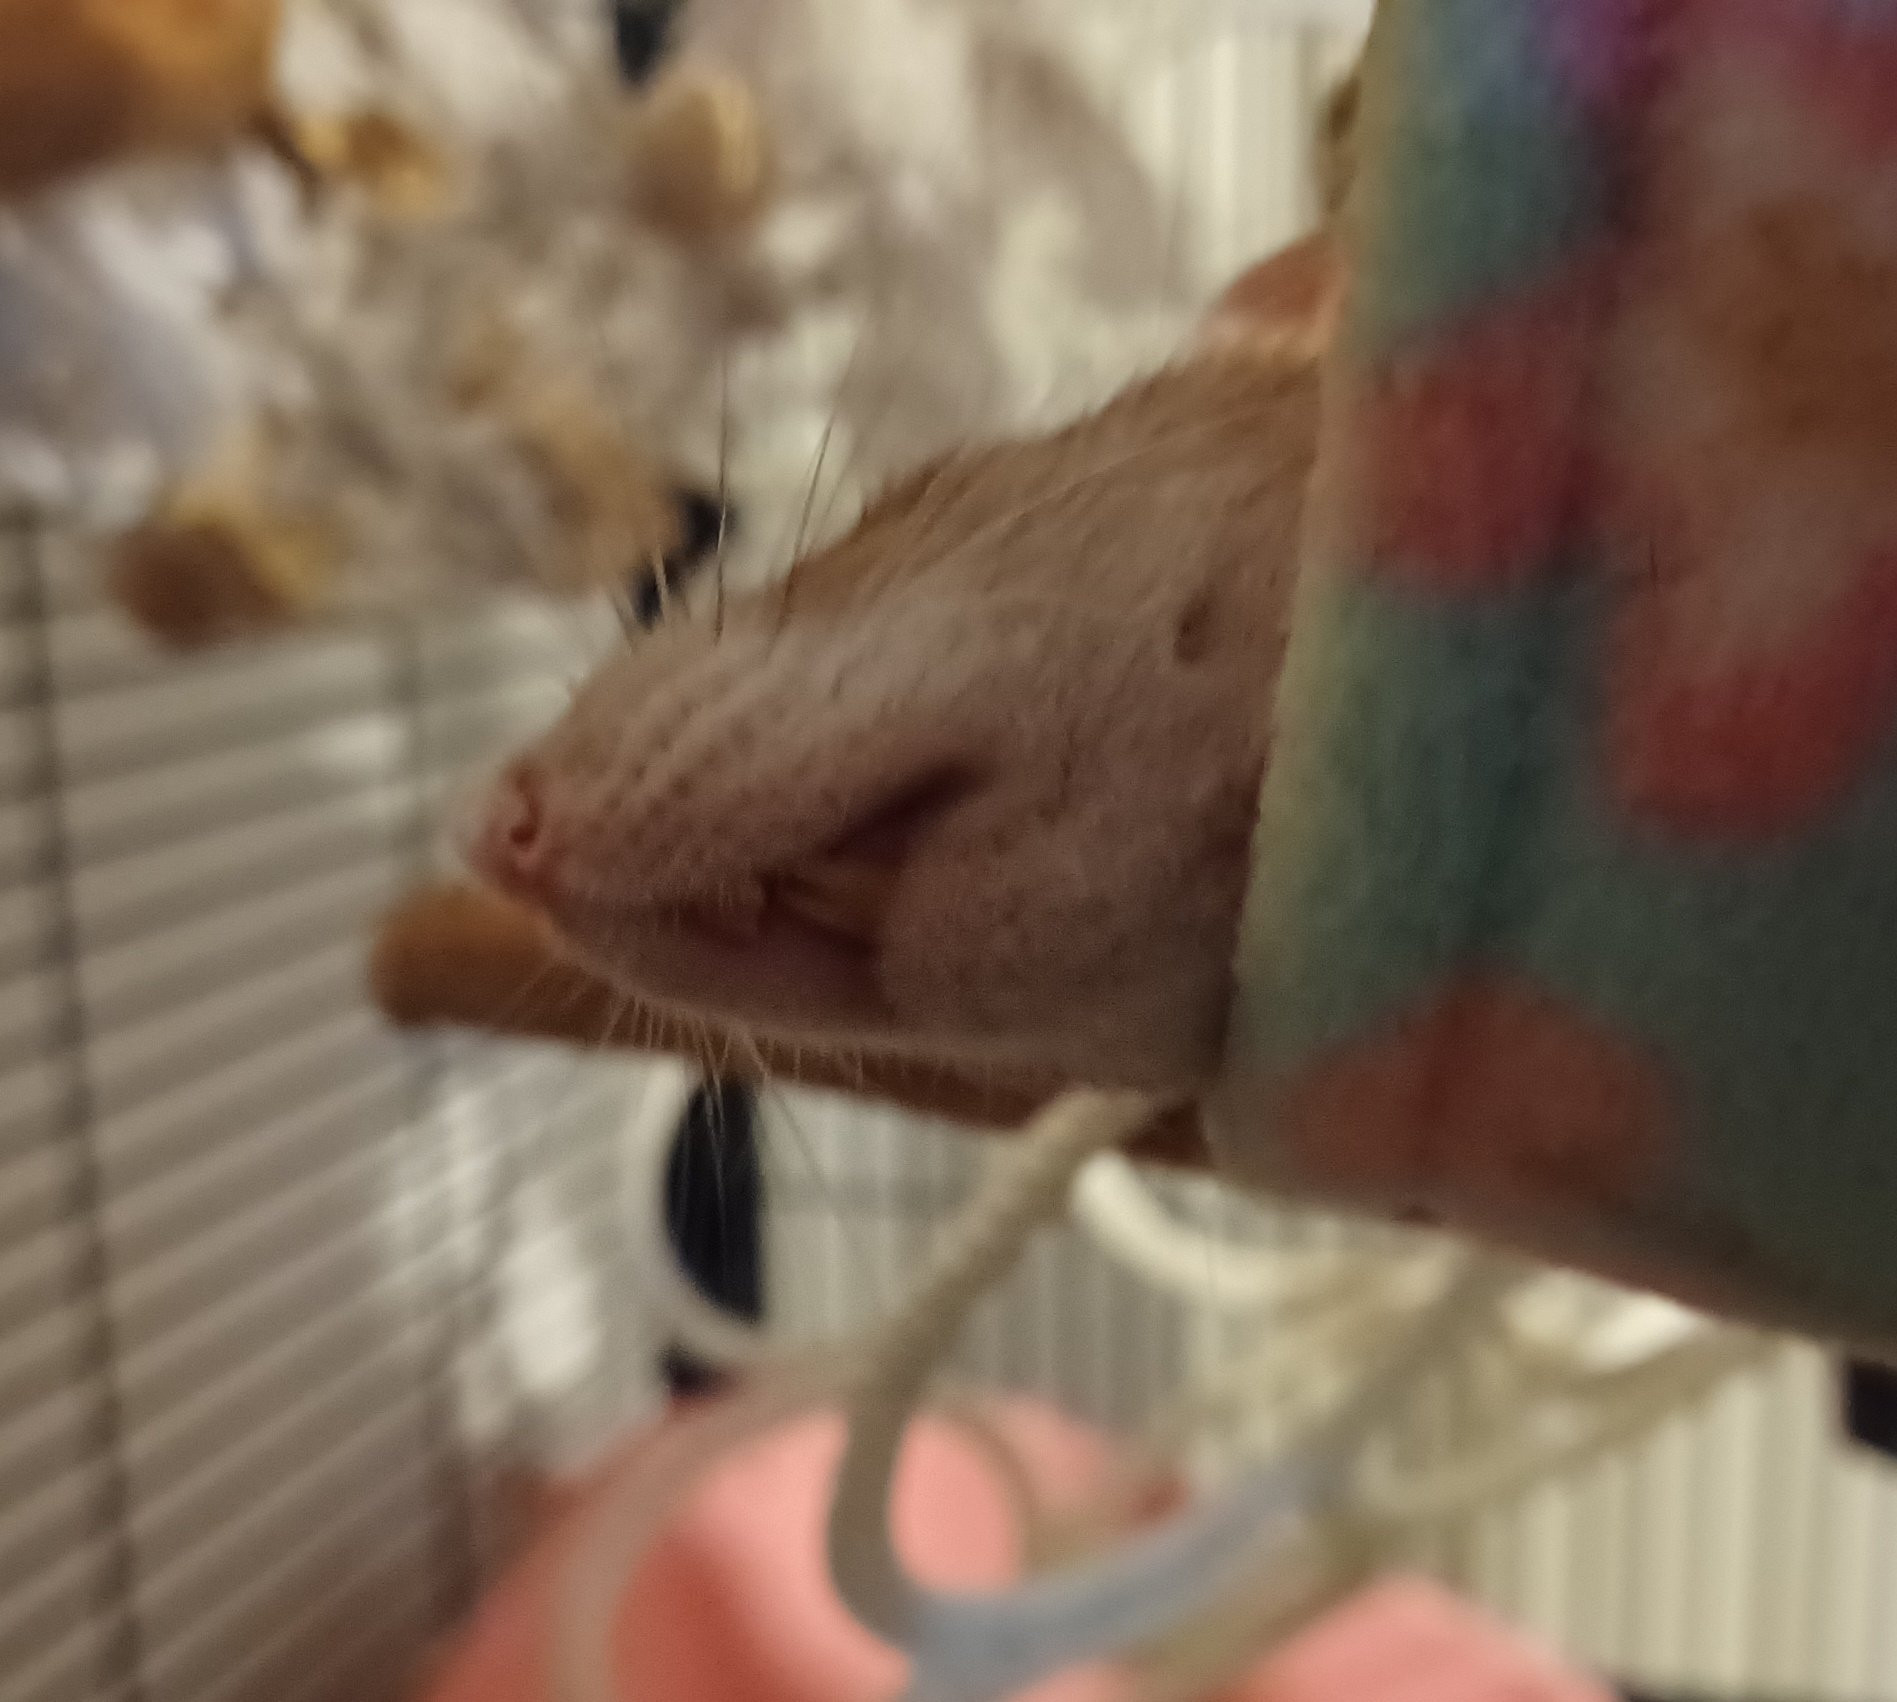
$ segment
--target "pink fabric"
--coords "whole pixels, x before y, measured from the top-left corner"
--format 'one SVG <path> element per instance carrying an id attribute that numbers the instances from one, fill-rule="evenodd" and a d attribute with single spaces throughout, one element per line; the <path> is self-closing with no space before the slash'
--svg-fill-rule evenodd
<path id="1" fill-rule="evenodd" d="M 905 1663 L 855 1624 L 829 1585 L 823 1546 L 829 1492 L 844 1440 L 841 1419 L 826 1415 L 787 1427 L 732 1457 L 691 1495 L 674 1527 L 627 1588 L 618 1624 L 617 1666 L 627 1702 L 881 1702 L 900 1690 Z M 1011 1510 L 991 1469 L 961 1430 L 927 1419 L 914 1426 L 897 1480 L 895 1519 L 900 1549 L 921 1578 L 939 1587 L 1001 1587 L 1019 1575 L 1021 1559 Z M 548 1604 L 573 1533 L 569 1517 L 492 1594 L 429 1694 L 429 1702 L 551 1702 L 545 1674 Z M 1098 1482 L 1111 1454 L 1101 1438 L 1042 1407 L 1020 1402 L 994 1414 L 1051 1506 L 1074 1505 Z M 1112 1702 L 1126 1691 L 1115 1674 L 1069 1674 L 1033 1693 L 1033 1702 Z M 618 1464 L 636 1456 L 647 1440 L 636 1439 Z"/>
<path id="2" fill-rule="evenodd" d="M 616 1660 L 625 1702 L 883 1702 L 900 1691 L 904 1664 L 855 1625 L 827 1583 L 822 1536 L 832 1474 L 843 1444 L 840 1420 L 826 1415 L 786 1428 L 735 1456 L 706 1480 L 624 1595 L 618 1626 Z M 1397 1581 L 1357 1599 L 1259 1667 L 1220 1702 L 1610 1702 L 1605 1690 L 1564 1673 L 1555 1663 L 1424 1582 Z M 915 1427 L 898 1480 L 895 1524 L 904 1554 L 928 1582 L 949 1587 L 994 1587 L 1016 1578 L 1021 1564 L 1010 1509 L 989 1467 L 963 1433 L 937 1420 Z M 571 1514 L 490 1597 L 427 1693 L 426 1702 L 550 1702 L 546 1656 L 550 1595 L 574 1530 Z M 1073 1505 L 1098 1483 L 1111 1453 L 1101 1438 L 1038 1406 L 1014 1403 L 996 1415 L 1051 1506 Z M 1030 1702 L 1118 1702 L 1132 1692 L 1124 1674 L 1100 1669 L 1066 1674 L 1032 1693 Z M 636 1457 L 646 1440 L 636 1440 L 621 1461 Z"/>
<path id="3" fill-rule="evenodd" d="M 1394 1579 L 1352 1600 L 1259 1666 L 1228 1702 L 1613 1702 L 1612 1693 L 1599 1683 L 1569 1671 L 1547 1653 L 1505 1629 L 1428 1581 Z"/>

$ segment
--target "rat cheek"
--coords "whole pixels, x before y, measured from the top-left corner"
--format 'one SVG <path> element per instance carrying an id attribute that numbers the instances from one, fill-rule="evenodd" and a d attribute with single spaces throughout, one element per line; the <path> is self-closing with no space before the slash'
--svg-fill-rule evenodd
<path id="1" fill-rule="evenodd" d="M 908 868 L 885 909 L 873 967 L 887 1004 L 902 1025 L 925 1035 L 966 1038 L 990 1032 L 995 972 L 990 958 L 996 926 L 980 893 L 954 871 L 922 864 Z"/>
<path id="2" fill-rule="evenodd" d="M 907 869 L 886 915 L 877 968 L 892 1007 L 921 1030 L 944 1036 L 1028 1046 L 1067 1023 L 1074 985 L 1070 971 L 1093 942 L 1073 936 L 1069 891 L 1060 871 L 1073 869 L 1073 858 L 1042 838 L 1019 838 L 919 859 Z"/>

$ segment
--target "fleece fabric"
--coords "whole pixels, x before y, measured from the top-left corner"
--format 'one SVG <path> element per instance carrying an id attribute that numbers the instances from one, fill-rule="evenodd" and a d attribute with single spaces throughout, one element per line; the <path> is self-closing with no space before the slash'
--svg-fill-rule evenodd
<path id="1" fill-rule="evenodd" d="M 1210 1122 L 1232 1171 L 1394 1216 L 1441 1222 L 1732 1314 L 1897 1354 L 1897 3 L 1892 0 L 1385 0 L 1368 55 L 1345 324 L 1329 370 L 1320 465 L 1256 848 L 1228 1064 Z"/>

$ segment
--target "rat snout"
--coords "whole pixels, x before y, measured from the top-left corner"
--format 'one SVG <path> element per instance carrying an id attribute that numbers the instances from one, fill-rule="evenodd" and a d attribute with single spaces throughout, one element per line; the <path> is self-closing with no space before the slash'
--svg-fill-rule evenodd
<path id="1" fill-rule="evenodd" d="M 503 891 L 529 900 L 546 896 L 554 876 L 557 848 L 542 784 L 531 762 L 516 761 L 499 778 L 475 816 L 467 841 L 467 858 L 477 873 Z"/>

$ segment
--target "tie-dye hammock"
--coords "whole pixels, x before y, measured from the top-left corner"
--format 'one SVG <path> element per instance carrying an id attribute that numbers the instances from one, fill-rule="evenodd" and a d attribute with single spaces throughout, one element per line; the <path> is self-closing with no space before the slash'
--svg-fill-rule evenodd
<path id="1" fill-rule="evenodd" d="M 1369 53 L 1347 319 L 1332 371 L 1307 561 L 1263 808 L 1230 1061 L 1212 1124 L 1224 1161 L 1244 1177 L 1467 1228 L 1707 1305 L 1897 1355 L 1897 4 L 1889 0 L 1386 0 Z"/>

